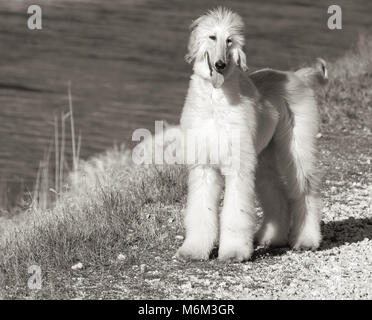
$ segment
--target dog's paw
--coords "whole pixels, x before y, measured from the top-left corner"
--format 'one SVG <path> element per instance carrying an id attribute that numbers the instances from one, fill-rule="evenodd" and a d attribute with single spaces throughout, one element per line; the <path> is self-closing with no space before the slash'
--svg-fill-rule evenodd
<path id="1" fill-rule="evenodd" d="M 316 230 L 315 232 L 315 230 L 311 232 L 301 232 L 299 235 L 291 236 L 290 240 L 290 244 L 293 250 L 311 250 L 313 251 L 317 249 L 320 245 L 321 240 L 321 236 L 320 231 Z"/>
<path id="2" fill-rule="evenodd" d="M 235 244 L 230 244 L 222 246 L 220 246 L 218 254 L 218 259 L 221 261 L 226 261 L 241 262 L 249 260 L 251 258 L 253 251 L 253 246 L 252 244 L 242 243 L 233 243 Z"/>
<path id="3" fill-rule="evenodd" d="M 184 261 L 193 260 L 208 260 L 210 252 L 204 248 L 200 248 L 202 247 L 196 245 L 196 244 L 185 242 L 178 250 L 175 256 L 178 260 Z"/>
<path id="4" fill-rule="evenodd" d="M 283 232 L 284 233 L 276 232 L 267 228 L 261 228 L 257 233 L 255 236 L 255 243 L 259 245 L 259 246 L 268 247 L 284 247 L 288 245 L 288 231 L 287 233 Z"/>

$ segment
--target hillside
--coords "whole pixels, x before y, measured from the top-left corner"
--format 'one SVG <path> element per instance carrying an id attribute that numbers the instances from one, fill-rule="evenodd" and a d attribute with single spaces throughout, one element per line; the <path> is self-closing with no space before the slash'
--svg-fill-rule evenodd
<path id="1" fill-rule="evenodd" d="M 372 299 L 372 135 L 371 131 L 372 117 L 372 39 L 366 36 L 361 38 L 357 47 L 342 58 L 330 63 L 330 82 L 325 92 L 318 92 L 322 117 L 321 136 L 319 140 L 319 166 L 323 172 L 322 195 L 324 203 L 322 231 L 324 240 L 317 252 L 295 252 L 286 248 L 273 250 L 257 248 L 251 261 L 239 264 L 223 264 L 214 259 L 206 262 L 178 262 L 172 258 L 182 239 L 182 210 L 185 204 L 186 184 L 186 170 L 182 167 L 135 167 L 130 164 L 130 154 L 126 148 L 112 150 L 80 163 L 79 171 L 71 173 L 68 188 L 53 209 L 44 211 L 32 206 L 17 222 L 7 221 L 0 225 L 3 230 L 0 240 L 0 297 L 7 298 L 23 297 L 30 298 L 178 298 L 352 298 Z M 42 289 L 37 292 L 27 289 L 28 268 L 31 264 L 41 266 L 43 280 Z M 71 269 L 78 261 L 82 264 L 80 269 Z"/>

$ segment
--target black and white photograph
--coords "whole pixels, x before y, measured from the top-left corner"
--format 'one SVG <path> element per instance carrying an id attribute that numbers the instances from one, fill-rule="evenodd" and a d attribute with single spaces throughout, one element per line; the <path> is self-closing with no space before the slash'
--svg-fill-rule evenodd
<path id="1" fill-rule="evenodd" d="M 243 315 L 233 303 L 243 300 L 372 300 L 372 2 L 368 0 L 266 0 L 0 0 L 0 300 L 125 300 L 138 301 L 132 311 L 141 319 L 223 315 Z"/>

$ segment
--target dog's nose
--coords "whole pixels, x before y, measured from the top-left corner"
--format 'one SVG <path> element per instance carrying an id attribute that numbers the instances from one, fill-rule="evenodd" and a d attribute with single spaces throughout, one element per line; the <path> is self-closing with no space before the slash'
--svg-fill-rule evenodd
<path id="1" fill-rule="evenodd" d="M 215 64 L 216 69 L 219 71 L 224 70 L 226 66 L 226 63 L 221 60 L 218 60 Z"/>

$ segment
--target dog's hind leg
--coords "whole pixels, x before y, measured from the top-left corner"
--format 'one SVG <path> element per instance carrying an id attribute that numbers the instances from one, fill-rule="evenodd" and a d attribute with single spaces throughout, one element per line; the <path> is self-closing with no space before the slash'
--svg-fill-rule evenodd
<path id="1" fill-rule="evenodd" d="M 218 232 L 218 211 L 223 182 L 219 172 L 213 168 L 205 166 L 198 166 L 190 170 L 189 177 L 187 206 L 184 219 L 186 231 L 186 237 L 183 244 L 176 254 L 177 258 L 188 260 L 204 260 L 208 259 L 211 251 L 217 240 Z"/>
<path id="2" fill-rule="evenodd" d="M 318 127 L 318 118 L 315 101 L 310 94 L 304 95 L 301 100 L 288 106 L 287 118 L 280 122 L 281 124 L 274 138 L 279 169 L 286 179 L 286 186 L 292 222 L 289 238 L 290 245 L 295 249 L 317 249 L 321 240 L 320 225 L 321 218 L 320 211 L 321 202 L 318 193 L 318 180 L 315 169 L 315 137 Z"/>
<path id="3" fill-rule="evenodd" d="M 256 191 L 264 213 L 263 221 L 261 226 L 255 237 L 255 240 L 259 245 L 266 246 L 280 247 L 288 245 L 288 237 L 290 221 L 287 196 L 285 190 L 282 179 L 280 178 L 275 159 L 274 148 L 273 142 L 271 142 L 267 148 L 261 153 L 258 159 L 258 165 L 256 173 Z"/>

